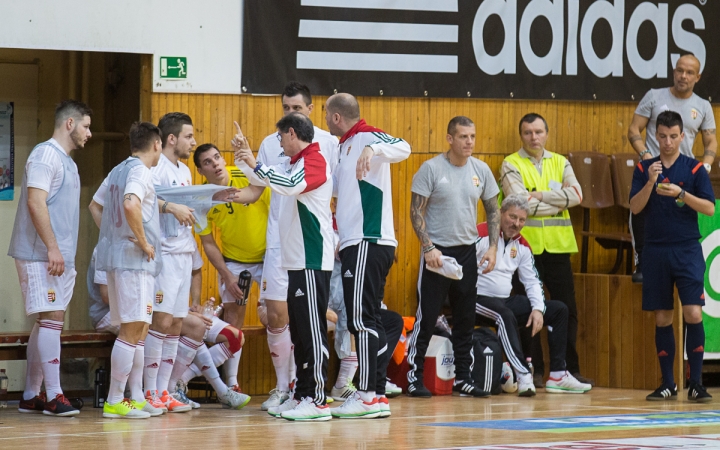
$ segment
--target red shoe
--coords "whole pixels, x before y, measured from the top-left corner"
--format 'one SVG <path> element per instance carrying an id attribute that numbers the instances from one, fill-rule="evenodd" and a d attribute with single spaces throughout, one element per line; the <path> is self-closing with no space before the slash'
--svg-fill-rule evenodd
<path id="1" fill-rule="evenodd" d="M 152 406 L 157 409 L 162 409 L 163 413 L 167 413 L 168 409 L 166 405 L 161 401 L 158 395 L 157 391 L 153 391 L 147 390 L 145 396 L 145 400 Z"/>
<path id="2" fill-rule="evenodd" d="M 45 408 L 45 404 L 47 400 L 45 392 L 41 392 L 39 395 L 27 400 L 22 399 L 19 403 L 18 412 L 22 413 L 35 414 L 42 414 Z"/>
<path id="3" fill-rule="evenodd" d="M 164 403 L 167 406 L 168 412 L 172 413 L 185 412 L 189 411 L 193 408 L 189 405 L 181 402 L 167 392 L 167 391 L 163 391 L 160 401 Z"/>
<path id="4" fill-rule="evenodd" d="M 78 415 L 80 411 L 76 409 L 72 406 L 67 398 L 62 394 L 58 394 L 55 398 L 49 402 L 46 402 L 44 407 L 43 414 L 52 416 L 65 417 L 73 416 Z"/>

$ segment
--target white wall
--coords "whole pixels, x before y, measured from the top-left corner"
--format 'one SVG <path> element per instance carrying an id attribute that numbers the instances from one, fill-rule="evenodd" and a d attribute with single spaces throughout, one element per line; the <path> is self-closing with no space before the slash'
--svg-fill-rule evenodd
<path id="1" fill-rule="evenodd" d="M 207 2 L 192 0 L 75 0 L 69 3 L 50 0 L 23 0 L 4 4 L 0 16 L 0 47 L 13 48 L 137 53 L 154 55 L 153 91 L 158 92 L 216 93 L 238 94 L 241 89 L 242 18 L 243 0 L 214 0 Z M 160 56 L 183 56 L 188 58 L 188 77 L 183 80 L 164 80 L 159 77 Z"/>

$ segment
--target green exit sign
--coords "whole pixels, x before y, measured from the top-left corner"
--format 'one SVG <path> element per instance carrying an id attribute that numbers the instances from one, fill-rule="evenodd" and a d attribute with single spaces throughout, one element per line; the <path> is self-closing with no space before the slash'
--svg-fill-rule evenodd
<path id="1" fill-rule="evenodd" d="M 160 78 L 173 78 L 178 79 L 187 78 L 187 57 L 160 57 Z"/>

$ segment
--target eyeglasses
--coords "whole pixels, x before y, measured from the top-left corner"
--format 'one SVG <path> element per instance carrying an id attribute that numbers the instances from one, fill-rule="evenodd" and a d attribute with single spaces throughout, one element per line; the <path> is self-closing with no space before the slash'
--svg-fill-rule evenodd
<path id="1" fill-rule="evenodd" d="M 281 142 L 282 138 L 281 134 L 279 133 L 281 132 L 277 132 L 276 136 L 279 142 Z"/>

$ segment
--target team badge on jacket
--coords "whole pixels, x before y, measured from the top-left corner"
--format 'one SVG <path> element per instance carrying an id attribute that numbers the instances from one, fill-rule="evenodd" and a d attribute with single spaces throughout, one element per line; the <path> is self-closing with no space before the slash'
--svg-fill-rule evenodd
<path id="1" fill-rule="evenodd" d="M 54 289 L 49 289 L 47 297 L 49 303 L 53 304 L 56 300 L 56 294 Z"/>
<path id="2" fill-rule="evenodd" d="M 155 297 L 155 301 L 157 304 L 161 304 L 163 301 L 164 296 L 163 291 L 157 291 Z"/>
<path id="3" fill-rule="evenodd" d="M 512 259 L 516 258 L 517 254 L 517 249 L 514 245 L 510 250 L 510 255 Z"/>

